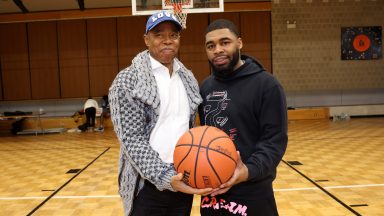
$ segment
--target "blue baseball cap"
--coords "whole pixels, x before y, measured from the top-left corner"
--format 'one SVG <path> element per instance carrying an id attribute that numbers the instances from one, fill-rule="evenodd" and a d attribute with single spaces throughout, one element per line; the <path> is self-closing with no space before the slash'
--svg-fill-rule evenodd
<path id="1" fill-rule="evenodd" d="M 180 31 L 182 28 L 182 26 L 178 20 L 171 12 L 165 11 L 161 11 L 154 14 L 149 17 L 146 26 L 146 33 L 147 33 L 155 27 L 161 23 L 167 21 L 173 22 Z"/>

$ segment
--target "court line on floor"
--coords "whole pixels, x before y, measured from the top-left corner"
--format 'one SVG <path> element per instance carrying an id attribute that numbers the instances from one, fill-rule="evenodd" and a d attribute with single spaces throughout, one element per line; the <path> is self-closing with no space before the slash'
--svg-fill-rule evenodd
<path id="1" fill-rule="evenodd" d="M 356 188 L 374 187 L 384 187 L 384 184 L 366 184 L 364 185 L 353 185 L 335 186 L 328 186 L 322 187 L 325 189 L 339 189 Z M 311 187 L 307 188 L 297 188 L 279 189 L 274 189 L 275 192 L 292 191 L 312 190 L 319 190 L 319 188 L 317 187 Z"/>
<path id="2" fill-rule="evenodd" d="M 281 161 L 284 163 L 299 174 L 300 175 L 306 179 L 318 188 L 329 196 L 337 202 L 343 206 L 351 212 L 355 214 L 357 216 L 361 216 L 361 214 L 356 211 L 352 208 L 343 202 L 338 198 L 334 195 L 328 191 L 323 187 L 317 183 L 301 172 L 293 166 L 284 160 Z"/>
<path id="3" fill-rule="evenodd" d="M 94 198 L 120 198 L 120 196 L 118 195 L 90 195 L 84 196 L 78 195 L 80 196 L 55 196 L 50 199 L 75 199 Z M 384 187 L 384 184 L 367 184 L 363 185 L 355 185 L 335 186 L 330 186 L 324 187 L 322 188 L 329 189 L 342 189 L 355 188 L 376 187 Z M 275 192 L 285 192 L 298 191 L 317 190 L 321 190 L 317 187 L 308 187 L 306 188 L 292 188 L 274 189 Z M 44 196 L 32 196 L 30 197 L 0 197 L 0 201 L 3 200 L 22 200 L 41 199 L 45 199 L 48 197 Z"/>
<path id="4" fill-rule="evenodd" d="M 86 195 L 88 196 L 55 196 L 50 199 L 75 199 L 92 198 L 120 198 L 120 196 L 118 195 L 98 195 L 90 196 Z M 0 197 L 0 200 L 22 200 L 45 199 L 48 197 L 44 196 L 34 196 L 32 197 Z"/>
<path id="5" fill-rule="evenodd" d="M 330 137 L 314 138 L 296 138 L 290 139 L 290 141 L 293 140 L 296 142 L 301 141 L 313 141 L 326 140 L 343 139 L 359 139 L 362 137 L 360 136 L 339 136 L 337 137 Z M 383 138 L 384 136 L 382 135 L 376 135 L 372 136 L 366 136 L 363 138 Z"/>
<path id="6" fill-rule="evenodd" d="M 93 160 L 91 162 L 78 172 L 71 178 L 66 182 L 59 188 L 49 196 L 41 203 L 37 206 L 29 213 L 27 214 L 28 216 L 33 214 L 36 211 L 49 200 L 62 189 L 74 179 L 81 173 L 85 170 L 99 158 L 111 148 L 107 148 Z"/>
<path id="7" fill-rule="evenodd" d="M 88 147 L 69 147 L 61 148 L 63 147 L 55 148 L 42 148 L 30 149 L 26 148 L 12 149 L 8 149 L 0 150 L 0 152 L 4 152 L 19 151 L 24 151 L 22 152 L 29 151 L 49 151 L 66 150 L 74 150 L 91 149 L 105 149 L 107 146 L 90 146 Z M 119 146 L 108 146 L 110 148 L 116 148 Z"/>

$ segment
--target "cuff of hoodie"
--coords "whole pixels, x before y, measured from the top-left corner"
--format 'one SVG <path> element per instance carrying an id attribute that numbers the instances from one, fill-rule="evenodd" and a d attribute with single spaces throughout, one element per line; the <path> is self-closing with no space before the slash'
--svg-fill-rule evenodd
<path id="1" fill-rule="evenodd" d="M 245 164 L 245 165 L 248 169 L 248 177 L 247 181 L 251 181 L 256 179 L 256 178 L 261 175 L 260 174 L 259 172 L 260 170 L 256 165 L 252 164 Z"/>

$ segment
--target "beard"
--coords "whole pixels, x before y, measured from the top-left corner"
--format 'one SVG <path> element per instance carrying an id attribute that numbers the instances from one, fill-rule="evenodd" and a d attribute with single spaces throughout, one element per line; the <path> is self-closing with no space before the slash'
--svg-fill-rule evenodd
<path id="1" fill-rule="evenodd" d="M 240 57 L 240 51 L 241 50 L 237 49 L 236 50 L 231 57 L 229 63 L 226 63 L 228 64 L 218 66 L 212 63 L 212 61 L 209 61 L 209 63 L 212 68 L 214 72 L 219 73 L 223 75 L 231 74 L 234 70 L 234 69 L 238 62 Z"/>

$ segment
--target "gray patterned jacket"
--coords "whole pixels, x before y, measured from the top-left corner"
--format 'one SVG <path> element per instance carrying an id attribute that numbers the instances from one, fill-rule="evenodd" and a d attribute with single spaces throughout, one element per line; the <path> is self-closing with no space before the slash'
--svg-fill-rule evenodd
<path id="1" fill-rule="evenodd" d="M 120 143 L 119 176 L 118 175 L 119 192 L 123 200 L 125 215 L 131 215 L 133 198 L 142 187 L 144 179 L 146 179 L 153 183 L 160 190 L 173 190 L 170 184 L 170 177 L 176 174 L 172 164 L 166 163 L 161 160 L 157 152 L 151 148 L 149 142 L 150 134 L 156 123 L 158 118 L 160 106 L 160 101 L 155 78 L 151 70 L 151 66 L 148 49 L 138 54 L 133 60 L 131 66 L 121 71 L 116 77 L 109 90 L 109 96 L 111 115 L 114 128 Z M 180 65 L 179 74 L 182 81 L 186 89 L 191 112 L 190 125 L 192 128 L 196 115 L 197 108 L 202 100 L 199 93 L 198 84 L 191 71 L 185 68 L 183 64 L 176 59 Z"/>

